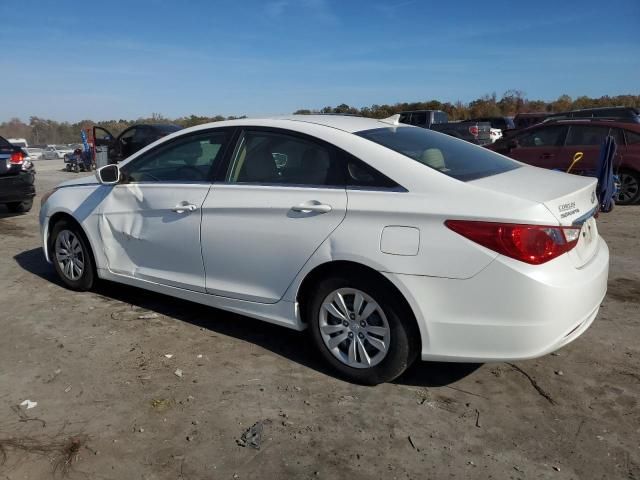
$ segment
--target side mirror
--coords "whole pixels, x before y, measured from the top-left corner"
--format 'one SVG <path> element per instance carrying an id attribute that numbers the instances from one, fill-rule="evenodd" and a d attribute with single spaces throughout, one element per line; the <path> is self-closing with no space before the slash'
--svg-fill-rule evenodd
<path id="1" fill-rule="evenodd" d="M 120 179 L 120 171 L 118 165 L 114 164 L 110 164 L 96 170 L 95 173 L 97 179 L 101 184 L 106 185 L 114 185 L 118 183 Z"/>

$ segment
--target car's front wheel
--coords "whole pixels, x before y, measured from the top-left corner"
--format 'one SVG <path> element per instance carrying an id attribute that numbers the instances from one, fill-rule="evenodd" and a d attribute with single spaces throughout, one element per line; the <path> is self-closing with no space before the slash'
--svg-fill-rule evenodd
<path id="1" fill-rule="evenodd" d="M 623 170 L 619 173 L 620 187 L 617 197 L 616 203 L 622 205 L 632 205 L 640 202 L 640 173 L 630 170 Z"/>
<path id="2" fill-rule="evenodd" d="M 56 272 L 68 288 L 79 291 L 85 291 L 92 288 L 95 280 L 95 265 L 88 241 L 79 227 L 68 221 L 64 220 L 55 224 L 52 230 L 50 248 L 51 256 Z"/>
<path id="3" fill-rule="evenodd" d="M 373 385 L 390 381 L 402 374 L 415 359 L 419 351 L 419 334 L 415 321 L 396 296 L 392 294 L 378 282 L 372 281 L 353 275 L 327 278 L 319 283 L 313 296 L 306 309 L 306 318 L 309 323 L 312 337 L 321 354 L 328 363 L 343 376 L 358 383 Z"/>

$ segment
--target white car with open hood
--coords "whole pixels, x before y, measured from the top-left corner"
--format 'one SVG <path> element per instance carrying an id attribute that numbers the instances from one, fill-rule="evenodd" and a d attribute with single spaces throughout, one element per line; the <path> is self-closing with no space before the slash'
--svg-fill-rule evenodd
<path id="1" fill-rule="evenodd" d="M 346 116 L 314 115 L 267 119 L 245 119 L 208 124 L 182 130 L 154 142 L 118 165 L 106 165 L 93 176 L 66 182 L 44 196 L 40 217 L 44 252 L 65 284 L 75 290 L 89 290 L 99 277 L 232 311 L 298 330 L 307 329 L 320 354 L 344 377 L 373 385 L 399 376 L 419 355 L 424 360 L 485 362 L 534 358 L 556 350 L 580 336 L 595 319 L 607 285 L 609 252 L 596 227 L 596 180 L 527 166 L 478 146 L 430 130 L 399 124 L 396 117 L 380 120 Z"/>

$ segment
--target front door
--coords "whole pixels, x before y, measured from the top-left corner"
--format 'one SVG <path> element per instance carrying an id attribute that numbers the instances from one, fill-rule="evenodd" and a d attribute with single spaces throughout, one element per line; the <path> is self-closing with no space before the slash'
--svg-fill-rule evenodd
<path id="1" fill-rule="evenodd" d="M 509 151 L 508 156 L 524 163 L 542 168 L 553 169 L 559 168 L 558 163 L 567 130 L 567 127 L 563 125 L 545 125 L 523 133 L 514 138 L 516 146 Z"/>
<path id="2" fill-rule="evenodd" d="M 205 279 L 200 240 L 201 208 L 210 189 L 210 177 L 213 168 L 222 156 L 227 136 L 227 131 L 197 132 L 177 138 L 125 163 L 121 168 L 122 182 L 114 186 L 102 203 L 99 226 L 102 243 L 110 272 L 171 286 L 205 292 Z"/>
<path id="3" fill-rule="evenodd" d="M 206 289 L 208 293 L 264 303 L 274 303 L 278 301 L 312 254 L 337 227 L 345 217 L 347 200 L 342 173 L 341 160 L 332 147 L 286 131 L 268 131 L 257 129 L 246 129 L 240 136 L 223 183 L 215 183 L 203 206 L 202 245 L 206 276 Z"/>

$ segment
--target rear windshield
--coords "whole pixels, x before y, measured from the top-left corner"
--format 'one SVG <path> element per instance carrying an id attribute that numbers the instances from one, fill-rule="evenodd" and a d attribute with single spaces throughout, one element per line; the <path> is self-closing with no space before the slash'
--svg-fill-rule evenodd
<path id="1" fill-rule="evenodd" d="M 444 174 L 462 181 L 469 181 L 509 171 L 521 167 L 519 163 L 486 149 L 452 137 L 421 128 L 403 127 L 393 127 L 368 130 L 355 133 L 360 136 L 404 155 Z"/>

